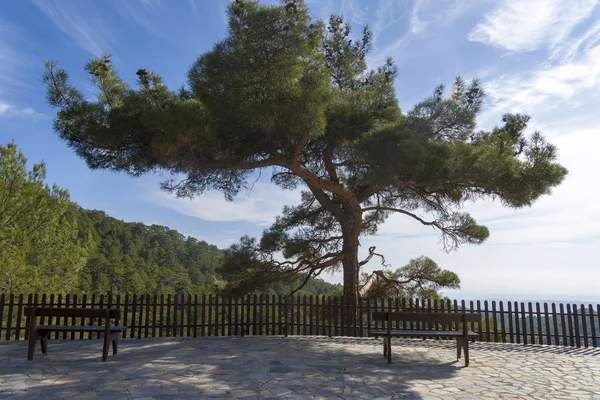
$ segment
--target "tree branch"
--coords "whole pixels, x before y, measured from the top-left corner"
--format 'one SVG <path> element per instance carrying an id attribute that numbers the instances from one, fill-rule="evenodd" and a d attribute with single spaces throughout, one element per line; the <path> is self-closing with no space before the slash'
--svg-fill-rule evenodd
<path id="1" fill-rule="evenodd" d="M 285 298 L 289 298 L 290 297 L 303 288 L 309 281 L 311 277 L 315 278 L 320 275 L 323 270 L 322 269 L 317 272 L 316 272 L 314 276 L 311 274 L 315 271 L 311 271 L 309 272 L 304 280 L 301 285 L 289 293 Z"/>
<path id="2" fill-rule="evenodd" d="M 309 139 L 308 137 L 303 137 L 298 143 L 293 153 L 292 154 L 292 162 L 297 162 L 299 154 L 300 154 L 302 150 L 305 146 L 308 143 Z"/>
<path id="3" fill-rule="evenodd" d="M 339 183 L 339 180 L 335 166 L 333 164 L 333 154 L 336 147 L 336 143 L 334 141 L 330 141 L 325 148 L 323 152 L 323 157 L 325 168 L 329 175 L 329 177 L 332 182 Z"/>
<path id="4" fill-rule="evenodd" d="M 273 156 L 267 159 L 255 161 L 239 162 L 235 163 L 224 161 L 218 161 L 208 162 L 202 166 L 212 169 L 235 170 L 233 169 L 246 170 L 250 170 L 258 168 L 263 168 L 271 166 L 285 166 L 280 158 Z"/>
<path id="5" fill-rule="evenodd" d="M 362 212 L 375 211 L 388 211 L 401 213 L 409 216 L 415 219 L 420 222 L 424 225 L 437 227 L 439 229 L 444 230 L 444 227 L 440 225 L 437 221 L 427 221 L 421 218 L 414 214 L 404 210 L 391 207 L 381 206 L 374 206 L 362 208 Z"/>

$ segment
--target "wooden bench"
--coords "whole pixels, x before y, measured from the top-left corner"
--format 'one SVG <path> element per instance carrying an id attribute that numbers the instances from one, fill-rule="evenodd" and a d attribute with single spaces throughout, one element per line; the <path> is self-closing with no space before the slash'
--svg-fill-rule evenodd
<path id="1" fill-rule="evenodd" d="M 75 308 L 33 307 L 25 307 L 25 315 L 29 317 L 29 328 L 28 335 L 29 341 L 27 359 L 32 360 L 34 355 L 35 343 L 39 338 L 43 355 L 47 354 L 47 338 L 51 332 L 75 332 L 104 333 L 104 343 L 102 355 L 102 363 L 107 360 L 110 343 L 112 342 L 113 351 L 113 355 L 117 355 L 118 339 L 120 334 L 126 330 L 127 326 L 113 326 L 110 320 L 119 318 L 120 314 L 119 310 L 115 309 L 97 309 Z M 85 318 L 104 318 L 104 326 L 96 326 L 56 325 L 38 325 L 38 317 L 57 317 L 60 322 L 60 317 L 67 318 L 83 318 L 82 323 L 85 323 Z"/>
<path id="2" fill-rule="evenodd" d="M 374 312 L 372 315 L 372 321 L 384 321 L 388 323 L 386 329 L 370 329 L 370 336 L 383 337 L 383 355 L 387 358 L 388 364 L 392 361 L 391 342 L 392 336 L 413 337 L 423 338 L 432 337 L 451 337 L 456 338 L 457 348 L 457 361 L 461 356 L 461 350 L 464 352 L 465 366 L 469 366 L 469 351 L 468 347 L 469 339 L 473 339 L 478 336 L 477 333 L 468 330 L 468 322 L 481 322 L 481 314 L 469 313 L 434 313 L 422 312 L 418 313 L 412 312 Z M 455 330 L 415 330 L 411 329 L 407 330 L 397 330 L 392 328 L 392 323 L 396 321 L 429 323 L 434 325 L 439 323 L 444 324 L 456 323 L 457 328 L 460 323 L 462 328 Z"/>

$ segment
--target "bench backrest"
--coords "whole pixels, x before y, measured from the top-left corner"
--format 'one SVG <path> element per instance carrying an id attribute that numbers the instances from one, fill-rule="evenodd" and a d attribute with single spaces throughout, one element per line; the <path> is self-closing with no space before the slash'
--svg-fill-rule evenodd
<path id="1" fill-rule="evenodd" d="M 111 319 L 119 318 L 121 312 L 117 309 L 99 309 L 77 308 L 68 308 L 46 307 L 25 307 L 25 316 L 48 316 L 53 317 L 98 318 L 106 318 L 108 313 Z"/>
<path id="2" fill-rule="evenodd" d="M 435 322 L 444 323 L 457 322 L 455 323 L 464 322 L 481 322 L 481 314 L 473 313 L 440 313 L 418 312 L 372 312 L 372 321 L 403 321 L 426 322 Z"/>

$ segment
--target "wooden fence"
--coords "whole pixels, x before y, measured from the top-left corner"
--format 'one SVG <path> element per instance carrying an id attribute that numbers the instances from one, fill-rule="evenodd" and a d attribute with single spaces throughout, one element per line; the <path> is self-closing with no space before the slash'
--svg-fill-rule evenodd
<path id="1" fill-rule="evenodd" d="M 127 338 L 216 336 L 247 335 L 313 335 L 336 336 L 368 336 L 369 327 L 379 327 L 369 319 L 374 310 L 404 310 L 418 312 L 476 312 L 482 314 L 482 323 L 471 324 L 470 329 L 478 332 L 480 341 L 554 345 L 578 347 L 600 347 L 600 305 L 589 305 L 483 301 L 447 301 L 412 299 L 388 299 L 362 301 L 357 310 L 359 317 L 356 326 L 351 326 L 343 320 L 347 307 L 342 298 L 319 296 L 300 296 L 290 297 L 257 295 L 241 298 L 226 298 L 216 295 L 65 295 L 2 295 L 0 297 L 0 340 L 26 340 L 28 322 L 23 313 L 23 308 L 32 305 L 63 307 L 110 307 L 121 309 L 121 317 L 118 323 L 130 327 L 122 336 Z M 48 318 L 40 323 L 79 325 L 102 324 L 102 320 L 92 321 L 65 317 L 60 320 Z M 397 322 L 394 329 L 420 329 L 437 330 L 457 328 L 447 326 Z M 55 339 L 91 339 L 93 335 L 86 333 L 53 333 Z"/>

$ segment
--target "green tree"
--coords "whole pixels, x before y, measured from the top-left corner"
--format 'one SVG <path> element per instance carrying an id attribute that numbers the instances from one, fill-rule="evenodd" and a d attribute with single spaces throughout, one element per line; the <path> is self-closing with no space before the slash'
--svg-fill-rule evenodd
<path id="1" fill-rule="evenodd" d="M 369 275 L 364 272 L 361 276 L 362 284 L 359 291 L 361 297 L 378 299 L 392 297 L 408 298 L 417 297 L 424 299 L 440 299 L 439 291 L 442 289 L 456 289 L 460 288 L 460 279 L 456 273 L 446 270 L 441 269 L 434 261 L 423 256 L 416 259 L 410 260 L 407 265 L 391 272 L 380 270 L 375 271 Z"/>
<path id="2" fill-rule="evenodd" d="M 347 304 L 358 303 L 360 261 L 358 253 L 360 236 L 372 235 L 390 214 L 398 213 L 440 231 L 447 250 L 466 243 L 480 244 L 489 236 L 488 230 L 460 208 L 467 202 L 490 197 L 511 208 L 527 207 L 562 181 L 568 171 L 556 162 L 556 150 L 539 132 L 526 136 L 528 117 L 520 114 L 505 115 L 500 126 L 488 131 L 476 131 L 476 117 L 481 107 L 484 92 L 477 81 L 466 83 L 458 78 L 449 94 L 440 85 L 433 95 L 406 112 L 400 111 L 393 86 L 397 71 L 391 59 L 375 70 L 368 70 L 364 59 L 370 48 L 370 32 L 366 27 L 358 41 L 350 37 L 350 26 L 337 16 L 330 17 L 328 24 L 312 19 L 302 0 L 283 0 L 280 6 L 261 5 L 254 1 L 238 0 L 230 4 L 227 37 L 199 57 L 188 72 L 188 84 L 177 91 L 169 90 L 156 73 L 140 67 L 137 87 L 130 87 L 115 71 L 108 56 L 92 59 L 85 66 L 98 90 L 98 97 L 91 102 L 69 82 L 67 73 L 48 61 L 43 78 L 48 87 L 48 102 L 59 109 L 54 125 L 56 131 L 91 167 L 125 172 L 136 176 L 155 170 L 171 171 L 173 178 L 162 183 L 162 188 L 180 196 L 194 196 L 211 189 L 221 190 L 229 201 L 242 189 L 251 187 L 253 173 L 266 169 L 272 172 L 271 181 L 285 190 L 305 186 L 300 206 L 287 207 L 261 240 L 245 239 L 226 253 L 224 267 L 237 285 L 267 286 L 280 279 L 292 280 L 302 274 L 313 276 L 332 268 L 342 267 L 344 294 Z"/>
<path id="3" fill-rule="evenodd" d="M 35 164 L 30 172 L 26 170 L 27 159 L 12 141 L 5 146 L 0 145 L 0 291 L 11 293 L 25 293 L 44 292 L 63 293 L 75 288 L 78 283 L 78 273 L 87 260 L 87 256 L 92 247 L 92 241 L 87 237 L 78 238 L 78 227 L 76 221 L 65 214 L 69 204 L 69 193 L 55 185 L 50 186 L 44 182 L 46 177 L 46 169 L 44 163 Z"/>

